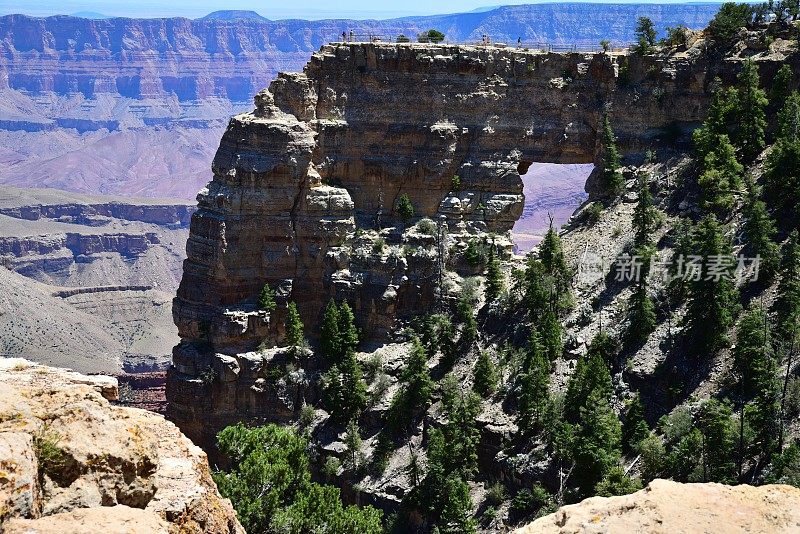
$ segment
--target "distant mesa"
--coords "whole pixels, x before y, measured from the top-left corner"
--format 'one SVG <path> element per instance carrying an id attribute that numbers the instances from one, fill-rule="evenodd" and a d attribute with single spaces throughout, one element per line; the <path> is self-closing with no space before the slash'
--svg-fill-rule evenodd
<path id="1" fill-rule="evenodd" d="M 69 16 L 80 18 L 90 19 L 97 20 L 101 20 L 113 18 L 111 16 L 96 12 L 90 11 L 81 11 L 79 12 L 73 13 Z"/>
<path id="2" fill-rule="evenodd" d="M 219 10 L 211 13 L 199 19 L 200 20 L 244 20 L 267 21 L 269 20 L 263 17 L 254 11 L 242 10 Z"/>

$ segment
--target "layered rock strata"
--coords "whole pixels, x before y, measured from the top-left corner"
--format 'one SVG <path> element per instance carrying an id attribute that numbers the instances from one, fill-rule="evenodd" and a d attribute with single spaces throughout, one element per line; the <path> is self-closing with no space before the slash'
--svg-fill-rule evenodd
<path id="1" fill-rule="evenodd" d="M 316 332 L 322 308 L 329 298 L 344 299 L 352 304 L 365 337 L 385 339 L 397 321 L 434 309 L 448 294 L 450 272 L 467 274 L 463 252 L 468 242 L 483 238 L 510 249 L 509 232 L 524 207 L 521 176 L 532 162 L 589 163 L 597 160 L 600 148 L 598 128 L 603 114 L 609 113 L 623 153 L 643 152 L 646 148 L 689 141 L 687 133 L 703 118 L 715 76 L 732 83 L 740 67 L 740 61 L 714 62 L 697 46 L 659 56 L 559 53 L 463 46 L 370 44 L 328 44 L 312 57 L 302 74 L 282 74 L 255 99 L 256 110 L 232 118 L 213 163 L 214 179 L 199 195 L 199 208 L 192 221 L 183 278 L 172 310 L 182 341 L 175 349 L 168 387 L 171 416 L 195 438 L 206 443 L 220 423 L 249 413 L 242 399 L 253 394 L 251 380 L 237 377 L 245 366 L 239 355 L 279 343 L 287 299 L 296 301 L 309 334 Z M 278 309 L 270 314 L 256 309 L 257 294 L 266 282 L 278 288 Z M 758 63 L 765 80 L 787 60 L 784 54 L 763 55 Z M 223 367 L 227 388 L 221 390 L 212 370 Z M 399 208 L 406 197 L 413 207 L 413 216 Z M 199 376 L 213 377 L 211 388 Z"/>
<path id="2" fill-rule="evenodd" d="M 147 532 L 244 533 L 229 501 L 221 497 L 212 481 L 206 455 L 161 416 L 142 410 L 114 406 L 108 402 L 118 397 L 117 381 L 109 377 L 80 375 L 66 370 L 34 365 L 21 359 L 6 359 L 0 363 L 0 531 L 11 533 L 34 532 L 89 532 L 101 528 L 105 532 Z"/>

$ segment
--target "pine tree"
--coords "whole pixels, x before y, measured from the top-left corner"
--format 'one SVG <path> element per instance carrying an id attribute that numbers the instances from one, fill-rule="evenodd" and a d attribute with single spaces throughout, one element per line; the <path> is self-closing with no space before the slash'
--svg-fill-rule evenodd
<path id="1" fill-rule="evenodd" d="M 683 300 L 688 296 L 689 284 L 685 277 L 686 272 L 682 272 L 683 266 L 688 258 L 696 252 L 694 228 L 690 219 L 683 217 L 678 220 L 674 231 L 675 239 L 675 244 L 670 266 L 670 273 L 671 280 L 669 289 L 671 298 L 678 300 Z"/>
<path id="2" fill-rule="evenodd" d="M 797 229 L 790 234 L 789 238 L 784 246 L 781 264 L 781 276 L 773 309 L 776 315 L 776 332 L 777 338 L 790 345 L 793 339 L 800 334 L 800 240 Z"/>
<path id="3" fill-rule="evenodd" d="M 443 428 L 447 452 L 445 463 L 446 468 L 449 473 L 456 473 L 465 480 L 470 478 L 477 470 L 477 445 L 481 436 L 475 422 L 481 410 L 480 399 L 475 393 L 462 394 L 456 396 L 452 405 L 444 407 L 447 418 L 447 422 Z"/>
<path id="4" fill-rule="evenodd" d="M 542 315 L 546 311 L 550 310 L 551 304 L 551 295 L 556 291 L 548 274 L 543 263 L 538 259 L 529 255 L 523 279 L 523 285 L 524 293 L 523 300 L 532 321 L 537 321 Z"/>
<path id="5" fill-rule="evenodd" d="M 323 376 L 323 401 L 326 408 L 336 422 L 342 423 L 351 419 L 358 417 L 366 406 L 367 400 L 367 387 L 364 381 L 361 367 L 352 351 L 348 351 L 342 360 L 330 368 Z"/>
<path id="6" fill-rule="evenodd" d="M 519 379 L 520 384 L 519 399 L 519 407 L 517 423 L 520 428 L 527 432 L 540 428 L 547 410 L 547 405 L 549 398 L 550 362 L 545 353 L 537 331 L 533 329 L 525 355 Z"/>
<path id="7" fill-rule="evenodd" d="M 396 430 L 406 427 L 410 424 L 417 412 L 427 409 L 434 386 L 427 367 L 427 356 L 418 338 L 414 337 L 411 348 L 405 367 L 400 376 L 401 388 L 393 399 L 390 411 L 391 422 Z"/>
<path id="8" fill-rule="evenodd" d="M 539 247 L 539 257 L 545 270 L 553 279 L 555 283 L 555 287 L 559 298 L 563 295 L 569 293 L 569 287 L 572 276 L 572 272 L 567 265 L 560 236 L 553 228 L 553 222 L 551 218 L 549 228 L 543 239 Z"/>
<path id="9" fill-rule="evenodd" d="M 276 308 L 275 292 L 267 282 L 263 287 L 260 293 L 258 302 L 259 306 L 259 309 L 270 312 Z"/>
<path id="10" fill-rule="evenodd" d="M 470 517 L 472 505 L 469 486 L 465 480 L 455 474 L 452 474 L 445 479 L 440 498 L 441 511 L 437 523 L 439 534 L 472 534 L 476 532 L 475 521 Z"/>
<path id="11" fill-rule="evenodd" d="M 629 321 L 626 333 L 627 341 L 635 344 L 644 343 L 650 335 L 656 329 L 657 321 L 655 306 L 652 299 L 649 295 L 647 289 L 647 284 L 642 281 L 636 287 L 630 298 L 628 305 L 628 315 Z"/>
<path id="12" fill-rule="evenodd" d="M 656 229 L 658 218 L 658 214 L 653 204 L 653 200 L 648 181 L 648 175 L 644 173 L 640 173 L 637 177 L 638 189 L 637 203 L 632 218 L 632 223 L 634 231 L 634 245 L 637 255 L 642 256 L 646 256 L 653 244 L 652 236 Z"/>
<path id="13" fill-rule="evenodd" d="M 229 471 L 214 472 L 213 477 L 221 494 L 233 502 L 237 517 L 248 532 L 312 532 L 324 523 L 330 533 L 357 532 L 367 534 L 382 534 L 382 513 L 372 507 L 344 506 L 341 501 L 338 487 L 320 485 L 311 481 L 307 440 L 290 428 L 271 425 L 249 428 L 240 423 L 223 429 L 217 436 L 219 452 L 228 459 Z"/>
<path id="14" fill-rule="evenodd" d="M 488 352 L 483 349 L 480 353 L 473 371 L 473 390 L 483 397 L 487 397 L 495 390 L 497 382 L 497 372 L 494 364 Z"/>
<path id="15" fill-rule="evenodd" d="M 771 457 L 777 451 L 781 410 L 780 398 L 781 394 L 780 382 L 777 375 L 777 363 L 773 354 L 769 354 L 754 367 L 755 387 L 756 392 L 753 402 L 753 409 L 749 412 L 750 418 L 750 425 L 754 432 L 754 450 L 759 457 L 759 465 L 766 465 Z"/>
<path id="16" fill-rule="evenodd" d="M 699 162 L 703 162 L 706 156 L 719 145 L 719 136 L 728 135 L 732 133 L 735 113 L 738 100 L 738 94 L 736 88 L 726 87 L 720 87 L 722 81 L 716 78 L 713 85 L 718 88 L 713 92 L 706 119 L 702 125 L 693 132 L 693 139 Z"/>
<path id="17" fill-rule="evenodd" d="M 758 379 L 758 371 L 766 366 L 766 360 L 773 358 L 767 332 L 768 328 L 766 316 L 764 310 L 757 305 L 744 314 L 739 323 L 737 342 L 733 352 L 733 370 L 739 385 L 739 394 L 746 399 L 752 398 L 756 392 L 756 386 Z"/>
<path id="18" fill-rule="evenodd" d="M 296 349 L 304 344 L 304 327 L 297 309 L 295 302 L 291 301 L 288 305 L 287 315 L 285 324 L 286 340 L 288 345 Z"/>
<path id="19" fill-rule="evenodd" d="M 543 313 L 543 315 L 539 323 L 539 329 L 541 333 L 541 339 L 545 353 L 549 361 L 553 362 L 563 353 L 563 343 L 562 326 L 555 312 L 549 309 Z"/>
<path id="20" fill-rule="evenodd" d="M 775 144 L 767 157 L 763 176 L 764 182 L 764 197 L 771 209 L 775 210 L 777 219 L 782 222 L 784 228 L 793 229 L 798 227 L 798 220 L 796 214 L 800 212 L 800 139 L 780 138 Z"/>
<path id="21" fill-rule="evenodd" d="M 632 220 L 634 231 L 634 255 L 640 258 L 642 262 L 642 271 L 636 283 L 636 287 L 629 301 L 628 310 L 629 324 L 626 336 L 629 342 L 636 343 L 644 342 L 651 333 L 655 330 L 656 324 L 655 306 L 647 290 L 650 266 L 655 250 L 652 239 L 652 235 L 656 228 L 658 215 L 654 207 L 646 175 L 641 173 L 638 177 L 639 191 L 637 205 L 634 211 Z"/>
<path id="22" fill-rule="evenodd" d="M 337 321 L 338 339 L 337 346 L 339 353 L 343 355 L 350 351 L 355 351 L 359 342 L 359 335 L 358 330 L 355 324 L 355 319 L 352 310 L 347 302 L 343 302 L 338 306 Z"/>
<path id="23" fill-rule="evenodd" d="M 602 151 L 601 188 L 603 192 L 607 197 L 616 198 L 620 196 L 624 189 L 624 180 L 620 168 L 620 155 L 616 146 L 616 140 L 607 114 L 603 116 L 602 131 L 601 137 Z"/>
<path id="24" fill-rule="evenodd" d="M 760 88 L 760 80 L 757 66 L 751 58 L 744 62 L 743 67 L 737 78 L 737 89 L 738 93 L 736 117 L 737 121 L 737 127 L 734 132 L 733 141 L 745 162 L 752 162 L 765 147 L 766 109 L 768 102 L 765 91 Z"/>
<path id="25" fill-rule="evenodd" d="M 777 232 L 775 223 L 768 212 L 766 203 L 759 198 L 759 193 L 755 184 L 750 184 L 744 211 L 745 219 L 744 230 L 747 240 L 746 249 L 753 258 L 758 257 L 760 262 L 760 269 L 759 274 L 764 280 L 771 281 L 779 268 L 780 258 L 780 250 L 778 244 L 773 241 Z"/>
<path id="26" fill-rule="evenodd" d="M 452 400 L 452 404 L 446 403 L 445 410 L 448 420 L 442 429 L 430 429 L 428 436 L 428 470 L 425 478 L 420 486 L 419 504 L 425 508 L 439 532 L 456 533 L 475 533 L 475 525 L 470 516 L 472 505 L 467 481 L 477 468 L 477 454 L 476 449 L 479 438 L 479 433 L 475 425 L 475 420 L 480 410 L 480 401 L 475 394 L 457 396 Z"/>
<path id="27" fill-rule="evenodd" d="M 475 340 L 477 336 L 477 321 L 473 314 L 473 305 L 470 298 L 463 295 L 456 304 L 456 311 L 459 319 L 462 323 L 462 328 L 459 343 L 463 345 L 471 345 Z"/>
<path id="28" fill-rule="evenodd" d="M 587 352 L 587 357 L 597 356 L 604 362 L 606 366 L 610 368 L 614 361 L 617 351 L 617 346 L 615 341 L 607 332 L 600 332 L 594 337 L 589 345 Z"/>
<path id="29" fill-rule="evenodd" d="M 344 441 L 345 444 L 347 457 L 345 463 L 345 467 L 352 471 L 357 471 L 362 463 L 362 455 L 361 451 L 362 441 L 359 426 L 356 419 L 351 419 L 348 424 L 346 429 Z"/>
<path id="30" fill-rule="evenodd" d="M 693 280 L 690 285 L 690 299 L 685 319 L 690 335 L 701 355 L 708 357 L 728 343 L 727 333 L 739 311 L 738 293 L 734 281 L 734 270 L 736 266 L 733 258 L 731 245 L 716 217 L 709 215 L 700 222 L 695 233 L 696 253 L 703 258 L 700 275 L 697 280 Z M 714 275 L 715 269 L 720 276 Z"/>
<path id="31" fill-rule="evenodd" d="M 396 207 L 396 212 L 402 221 L 406 222 L 414 216 L 415 211 L 412 202 L 407 194 L 403 193 L 398 199 Z"/>
<path id="32" fill-rule="evenodd" d="M 783 106 L 791 93 L 791 85 L 794 77 L 791 67 L 787 64 L 783 64 L 774 77 L 770 94 L 770 104 L 779 110 Z"/>
<path id="33" fill-rule="evenodd" d="M 703 160 L 704 171 L 698 179 L 698 183 L 701 189 L 700 204 L 705 211 L 712 213 L 719 217 L 728 217 L 735 203 L 735 193 L 741 189 L 743 168 L 737 161 L 734 149 L 727 136 L 723 134 L 716 137 L 715 146 L 705 156 Z"/>
<path id="34" fill-rule="evenodd" d="M 644 55 L 652 52 L 655 46 L 657 34 L 652 20 L 648 17 L 638 17 L 637 26 L 635 32 L 637 43 L 635 50 L 636 54 Z"/>
<path id="35" fill-rule="evenodd" d="M 339 310 L 335 301 L 331 299 L 326 306 L 323 315 L 322 322 L 320 328 L 320 349 L 325 362 L 329 365 L 333 365 L 339 362 L 341 358 L 341 352 L 339 344 L 340 337 L 339 332 Z"/>
<path id="36" fill-rule="evenodd" d="M 503 290 L 503 275 L 502 273 L 499 259 L 496 254 L 494 244 L 489 249 L 489 255 L 487 264 L 486 283 L 486 301 L 490 303 L 495 301 L 500 295 Z"/>
<path id="37" fill-rule="evenodd" d="M 702 437 L 702 454 L 703 482 L 732 483 L 735 479 L 735 454 L 737 435 L 730 407 L 714 399 L 710 399 L 701 406 L 697 416 L 697 425 Z"/>
<path id="38" fill-rule="evenodd" d="M 610 398 L 612 391 L 612 381 L 608 366 L 600 347 L 607 344 L 602 338 L 596 345 L 595 350 L 590 350 L 585 357 L 579 358 L 573 375 L 569 380 L 564 402 L 564 412 L 566 420 L 571 423 L 576 423 L 579 418 L 580 409 L 585 406 L 592 393 L 596 391 L 604 398 Z M 595 339 L 599 337 L 605 334 L 599 334 Z"/>
<path id="39" fill-rule="evenodd" d="M 589 495 L 610 469 L 618 464 L 620 458 L 621 436 L 621 430 L 619 420 L 609 404 L 609 398 L 596 388 L 589 396 L 580 410 L 580 420 L 577 426 L 573 455 L 575 462 L 574 476 L 583 495 Z"/>
<path id="40" fill-rule="evenodd" d="M 639 443 L 650 435 L 650 430 L 644 418 L 644 406 L 639 395 L 637 393 L 630 402 L 626 411 L 624 423 L 622 426 L 622 444 L 625 452 L 631 452 L 637 450 Z"/>
<path id="41" fill-rule="evenodd" d="M 452 367 L 456 360 L 458 353 L 458 348 L 456 340 L 456 331 L 451 319 L 447 316 L 439 316 L 437 331 L 439 344 L 442 354 L 442 364 L 446 367 Z"/>
<path id="42" fill-rule="evenodd" d="M 800 93 L 793 91 L 786 98 L 778 116 L 778 138 L 787 142 L 796 142 L 800 137 Z"/>

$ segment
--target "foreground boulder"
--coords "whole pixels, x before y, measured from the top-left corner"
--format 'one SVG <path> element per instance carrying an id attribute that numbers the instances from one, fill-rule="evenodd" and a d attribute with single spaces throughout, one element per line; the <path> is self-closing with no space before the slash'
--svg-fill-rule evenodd
<path id="1" fill-rule="evenodd" d="M 117 380 L 107 377 L 82 375 L 61 369 L 39 366 L 20 359 L 0 359 L 0 531 L 9 533 L 88 532 L 101 528 L 103 532 L 244 533 L 229 502 L 220 496 L 213 482 L 205 454 L 161 416 L 143 410 L 114 406 L 108 401 L 118 399 Z"/>
<path id="2" fill-rule="evenodd" d="M 594 497 L 577 504 L 562 507 L 557 512 L 541 518 L 529 525 L 517 530 L 515 534 L 574 533 L 615 533 L 619 532 L 699 534 L 713 532 L 718 534 L 746 532 L 759 533 L 800 532 L 800 489 L 783 485 L 773 485 L 754 487 L 746 485 L 728 486 L 714 483 L 696 484 L 683 484 L 665 480 L 654 480 L 645 489 L 629 495 L 608 498 Z"/>

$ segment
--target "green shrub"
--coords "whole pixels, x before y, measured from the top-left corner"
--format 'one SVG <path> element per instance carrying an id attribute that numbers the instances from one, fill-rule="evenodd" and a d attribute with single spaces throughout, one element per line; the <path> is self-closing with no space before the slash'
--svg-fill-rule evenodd
<path id="1" fill-rule="evenodd" d="M 423 234 L 432 236 L 436 234 L 436 225 L 430 218 L 424 218 L 417 222 L 416 227 L 419 232 Z"/>
<path id="2" fill-rule="evenodd" d="M 374 253 L 378 254 L 383 252 L 386 246 L 386 242 L 383 238 L 379 237 L 373 242 L 372 249 L 373 253 Z"/>
<path id="3" fill-rule="evenodd" d="M 462 186 L 462 182 L 460 176 L 455 174 L 452 178 L 451 183 L 451 191 L 455 192 L 460 191 Z"/>
<path id="4" fill-rule="evenodd" d="M 754 14 L 754 10 L 752 6 L 744 3 L 727 2 L 722 5 L 717 13 L 708 26 L 707 31 L 714 42 L 719 43 L 726 43 L 730 41 L 738 34 L 739 30 L 748 26 L 752 22 Z"/>
<path id="5" fill-rule="evenodd" d="M 415 212 L 413 205 L 408 195 L 404 193 L 399 196 L 396 207 L 396 212 L 403 221 L 407 221 L 413 217 Z"/>
<path id="6" fill-rule="evenodd" d="M 212 384 L 216 378 L 217 374 L 215 370 L 210 366 L 201 371 L 198 375 L 198 378 L 202 384 L 207 386 Z"/>
<path id="7" fill-rule="evenodd" d="M 477 238 L 472 238 L 468 243 L 467 247 L 464 254 L 465 259 L 469 265 L 476 267 L 487 264 L 489 248 L 486 242 Z"/>
<path id="8" fill-rule="evenodd" d="M 341 463 L 339 459 L 333 456 L 330 456 L 326 458 L 325 462 L 322 467 L 321 472 L 327 482 L 329 482 L 336 477 L 341 466 Z"/>
<path id="9" fill-rule="evenodd" d="M 326 531 L 332 534 L 355 532 L 378 534 L 382 532 L 382 512 L 371 507 L 344 506 L 341 502 L 339 488 L 312 483 L 307 453 L 308 441 L 291 429 L 272 425 L 249 428 L 240 423 L 223 429 L 217 436 L 219 450 L 228 460 L 231 470 L 214 472 L 213 477 L 222 495 L 231 499 L 239 520 L 248 532 L 311 532 L 319 527 L 320 518 L 324 517 L 329 527 Z"/>
<path id="10" fill-rule="evenodd" d="M 587 224 L 592 225 L 596 224 L 599 221 L 603 211 L 603 207 L 601 203 L 597 202 L 593 202 L 584 209 L 582 213 L 582 217 Z"/>
<path id="11" fill-rule="evenodd" d="M 270 284 L 265 284 L 262 289 L 259 296 L 258 303 L 261 310 L 269 311 L 270 312 L 274 310 L 276 306 L 275 297 L 275 293 L 273 289 L 268 285 Z"/>
<path id="12" fill-rule="evenodd" d="M 435 29 L 431 29 L 421 33 L 418 38 L 418 41 L 422 43 L 428 42 L 439 43 L 445 39 L 445 35 L 441 32 Z"/>
<path id="13" fill-rule="evenodd" d="M 62 437 L 58 433 L 45 430 L 35 435 L 33 441 L 34 448 L 38 464 L 39 477 L 46 475 L 59 484 L 65 476 L 68 463 L 68 457 L 58 445 Z"/>
<path id="14" fill-rule="evenodd" d="M 302 407 L 300 412 L 299 423 L 302 428 L 306 428 L 310 426 L 313 422 L 316 416 L 315 410 L 313 406 L 309 404 L 304 403 Z"/>
<path id="15" fill-rule="evenodd" d="M 403 34 L 401 34 L 397 36 L 396 42 L 399 43 L 408 43 L 412 40 Z"/>
<path id="16" fill-rule="evenodd" d="M 679 25 L 676 27 L 668 27 L 666 30 L 667 34 L 666 38 L 662 41 L 665 46 L 676 47 L 687 46 L 689 36 L 687 26 Z"/>
<path id="17" fill-rule="evenodd" d="M 510 512 L 514 518 L 520 519 L 531 516 L 537 511 L 539 516 L 542 512 L 546 512 L 554 508 L 554 502 L 552 497 L 548 491 L 540 484 L 535 484 L 532 489 L 521 489 L 514 497 L 510 506 Z"/>
<path id="18" fill-rule="evenodd" d="M 486 500 L 493 506 L 499 506 L 504 502 L 508 495 L 506 488 L 502 483 L 496 482 L 487 488 L 486 496 Z"/>

